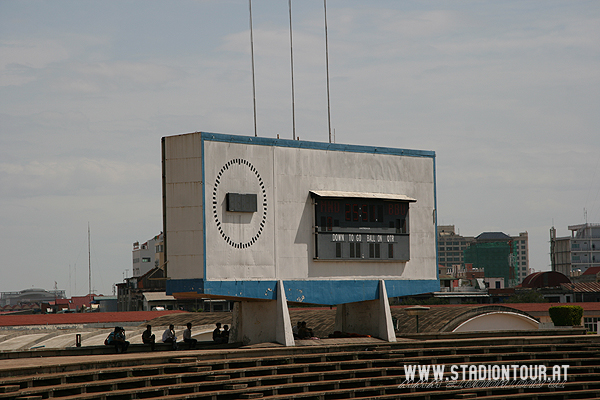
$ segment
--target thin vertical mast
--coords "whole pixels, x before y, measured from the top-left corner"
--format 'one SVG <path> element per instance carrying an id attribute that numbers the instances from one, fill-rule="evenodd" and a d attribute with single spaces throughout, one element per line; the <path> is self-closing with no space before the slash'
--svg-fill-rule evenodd
<path id="1" fill-rule="evenodd" d="M 257 124 L 256 101 L 255 78 L 254 54 L 253 41 L 252 13 L 251 0 L 249 0 L 249 8 L 250 28 L 251 48 L 252 70 L 253 94 L 254 116 L 254 125 L 255 137 L 257 137 Z"/>
<path id="2" fill-rule="evenodd" d="M 292 17 L 291 0 L 288 0 L 289 7 L 290 29 L 290 41 L 291 63 L 291 84 L 292 106 L 293 132 L 293 139 L 296 140 L 295 127 L 295 106 L 294 83 L 294 73 L 293 52 L 292 29 Z"/>
<path id="3" fill-rule="evenodd" d="M 91 295 L 91 256 L 90 237 L 90 230 L 89 221 L 88 223 L 88 268 L 89 272 L 88 287 L 88 295 Z"/>
<path id="4" fill-rule="evenodd" d="M 332 141 L 331 129 L 330 106 L 330 95 L 329 72 L 328 49 L 328 42 L 327 23 L 326 0 L 324 0 L 324 6 L 325 26 L 325 30 L 326 52 L 326 61 L 327 83 L 327 91 L 328 113 L 328 125 L 329 139 L 329 143 L 333 142 Z"/>

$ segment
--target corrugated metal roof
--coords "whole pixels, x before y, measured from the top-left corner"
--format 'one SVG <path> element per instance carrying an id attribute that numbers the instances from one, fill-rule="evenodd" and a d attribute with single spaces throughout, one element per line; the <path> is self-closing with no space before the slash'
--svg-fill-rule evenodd
<path id="1" fill-rule="evenodd" d="M 331 197 L 354 198 L 377 199 L 397 200 L 414 202 L 418 201 L 416 199 L 400 194 L 373 193 L 361 192 L 334 191 L 317 190 L 311 190 L 310 193 L 319 197 Z"/>
<path id="2" fill-rule="evenodd" d="M 582 275 L 595 275 L 600 272 L 600 267 L 591 267 L 587 269 Z"/>
<path id="3" fill-rule="evenodd" d="M 600 292 L 600 282 L 579 282 L 577 283 L 562 283 L 561 286 L 566 289 L 574 292 L 581 293 L 585 292 L 588 293 L 596 293 Z"/>

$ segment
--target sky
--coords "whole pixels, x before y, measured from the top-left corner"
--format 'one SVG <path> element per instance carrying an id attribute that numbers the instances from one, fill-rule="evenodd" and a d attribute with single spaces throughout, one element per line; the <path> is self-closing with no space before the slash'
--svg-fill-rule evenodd
<path id="1" fill-rule="evenodd" d="M 162 1 L 0 0 L 0 291 L 17 291 L 29 288 L 64 289 L 70 297 L 88 293 L 88 230 L 90 226 L 92 285 L 94 293 L 111 295 L 115 284 L 132 274 L 132 244 L 149 240 L 162 230 L 160 137 L 199 131 L 254 136 L 252 73 L 248 1 Z M 337 143 L 436 151 L 438 224 L 453 224 L 462 236 L 475 236 L 487 231 L 500 231 L 512 236 L 528 231 L 530 268 L 550 270 L 549 229 L 555 225 L 559 236 L 569 236 L 568 225 L 600 222 L 600 1 L 372 1 L 328 0 L 327 5 L 331 125 Z M 288 2 L 283 0 L 252 0 L 258 136 L 292 138 L 290 42 Z M 323 1 L 317 0 L 292 1 L 293 46 L 296 135 L 307 141 L 328 142 L 327 84 Z"/>

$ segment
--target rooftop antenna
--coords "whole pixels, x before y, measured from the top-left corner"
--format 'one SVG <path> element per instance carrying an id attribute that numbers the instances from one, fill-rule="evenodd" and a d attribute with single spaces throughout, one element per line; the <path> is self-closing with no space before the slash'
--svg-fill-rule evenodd
<path id="1" fill-rule="evenodd" d="M 290 41 L 291 63 L 291 85 L 292 105 L 292 109 L 293 131 L 293 140 L 297 139 L 296 138 L 295 123 L 295 104 L 294 85 L 293 52 L 292 29 L 292 15 L 291 0 L 288 0 L 289 8 L 290 30 Z"/>
<path id="2" fill-rule="evenodd" d="M 255 79 L 255 70 L 254 57 L 253 38 L 252 15 L 251 0 L 249 0 L 249 10 L 250 28 L 251 48 L 252 70 L 253 94 L 254 116 L 254 125 L 255 137 L 257 137 L 257 123 L 256 102 Z"/>
<path id="3" fill-rule="evenodd" d="M 330 112 L 330 94 L 329 73 L 328 50 L 328 38 L 327 23 L 326 0 L 324 0 L 324 9 L 325 25 L 326 59 L 327 84 L 327 91 L 328 113 L 328 125 L 329 139 L 329 143 L 332 143 L 331 125 Z"/>
<path id="4" fill-rule="evenodd" d="M 89 273 L 88 286 L 88 294 L 91 294 L 91 255 L 90 236 L 90 229 L 89 220 L 88 222 L 88 269 Z"/>

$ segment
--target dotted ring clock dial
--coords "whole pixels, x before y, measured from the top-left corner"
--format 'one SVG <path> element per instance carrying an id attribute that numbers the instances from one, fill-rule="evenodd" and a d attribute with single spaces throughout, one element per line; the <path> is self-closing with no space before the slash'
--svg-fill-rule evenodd
<path id="1" fill-rule="evenodd" d="M 248 161 L 244 159 L 238 158 L 229 161 L 221 168 L 216 177 L 213 192 L 213 213 L 216 225 L 219 232 L 223 239 L 231 246 L 238 249 L 245 249 L 253 245 L 258 239 L 262 233 L 265 226 L 267 215 L 267 199 L 265 185 L 257 169 Z M 219 206 L 219 200 L 223 201 L 225 194 L 219 195 L 219 185 L 229 178 L 234 179 L 240 179 L 239 175 L 243 175 L 244 173 L 249 180 L 255 180 L 255 187 L 260 193 L 257 197 L 258 212 L 262 211 L 260 217 L 261 219 L 259 224 L 254 224 L 255 227 L 251 234 L 250 240 L 241 240 L 230 237 L 234 235 L 226 233 L 225 224 L 224 217 L 219 218 L 219 210 L 224 208 Z"/>

